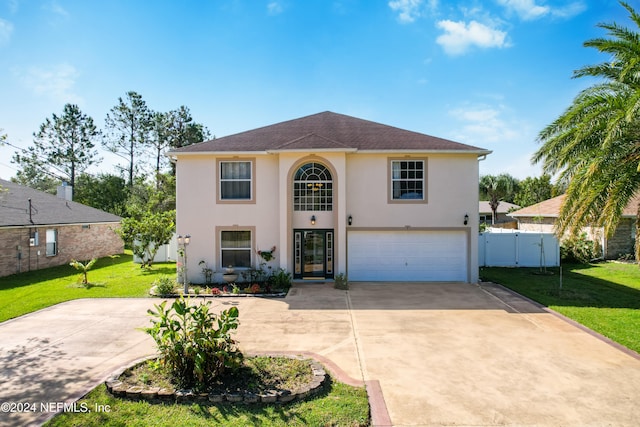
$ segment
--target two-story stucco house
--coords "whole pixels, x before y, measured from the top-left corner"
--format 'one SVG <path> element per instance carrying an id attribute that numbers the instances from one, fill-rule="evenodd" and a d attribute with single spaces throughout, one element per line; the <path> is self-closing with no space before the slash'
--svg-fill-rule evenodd
<path id="1" fill-rule="evenodd" d="M 188 277 L 191 282 L 202 282 L 198 263 L 203 260 L 219 274 L 230 264 L 237 269 L 257 267 L 262 261 L 257 252 L 277 247 L 269 266 L 285 268 L 297 279 L 331 278 L 338 273 L 346 273 L 351 281 L 451 281 L 474 282 L 478 281 L 478 160 L 491 151 L 435 137 L 331 112 L 324 112 L 173 150 L 168 154 L 177 164 L 177 232 L 191 236 L 188 252 Z"/>

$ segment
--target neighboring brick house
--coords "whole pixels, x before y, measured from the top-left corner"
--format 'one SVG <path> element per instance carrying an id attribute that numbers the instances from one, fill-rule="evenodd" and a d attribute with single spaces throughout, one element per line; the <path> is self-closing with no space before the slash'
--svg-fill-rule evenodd
<path id="1" fill-rule="evenodd" d="M 0 180 L 0 277 L 23 272 L 67 264 L 73 259 L 85 261 L 92 258 L 124 253 L 124 243 L 115 231 L 120 225 L 120 217 L 103 211 L 4 180 Z"/>
<path id="2" fill-rule="evenodd" d="M 613 235 L 609 239 L 605 235 L 602 227 L 586 227 L 582 230 L 587 234 L 588 238 L 599 243 L 604 259 L 615 259 L 626 254 L 634 254 L 636 226 L 636 212 L 640 197 L 638 193 L 628 204 L 623 211 L 620 221 Z M 507 214 L 516 219 L 520 230 L 542 232 L 554 232 L 555 222 L 559 214 L 565 196 L 561 195 Z"/>

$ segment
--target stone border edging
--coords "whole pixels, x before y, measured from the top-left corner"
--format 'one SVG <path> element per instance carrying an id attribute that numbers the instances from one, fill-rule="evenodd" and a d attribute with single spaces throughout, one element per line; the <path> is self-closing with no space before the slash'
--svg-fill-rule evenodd
<path id="1" fill-rule="evenodd" d="M 307 384 L 295 390 L 269 390 L 263 393 L 222 393 L 218 394 L 202 393 L 196 393 L 191 390 L 178 390 L 155 387 L 146 388 L 141 386 L 126 387 L 119 379 L 126 370 L 138 364 L 151 359 L 157 358 L 157 354 L 136 361 L 132 364 L 115 372 L 104 382 L 108 392 L 117 397 L 133 400 L 142 400 L 150 402 L 175 402 L 179 403 L 208 401 L 214 403 L 223 403 L 221 402 L 252 404 L 259 403 L 286 403 L 296 400 L 302 400 L 306 397 L 320 393 L 329 381 L 328 376 L 322 365 L 312 358 L 311 368 L 314 378 Z M 308 357 L 297 355 L 286 355 L 282 354 L 277 356 L 308 361 Z"/>
<path id="2" fill-rule="evenodd" d="M 253 294 L 241 293 L 237 294 L 227 293 L 216 294 L 206 293 L 191 293 L 187 294 L 187 297 L 200 298 L 206 299 L 207 298 L 233 298 L 237 297 L 242 298 L 258 298 L 262 297 L 267 298 L 283 298 L 287 296 L 287 292 L 274 292 L 272 293 L 259 293 Z M 149 296 L 156 298 L 162 298 L 166 299 L 179 298 L 185 295 L 180 293 L 161 295 L 149 291 Z"/>

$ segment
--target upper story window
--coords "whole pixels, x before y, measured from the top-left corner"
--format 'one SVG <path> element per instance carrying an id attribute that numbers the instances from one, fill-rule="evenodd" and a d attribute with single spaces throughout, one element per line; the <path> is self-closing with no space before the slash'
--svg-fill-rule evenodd
<path id="1" fill-rule="evenodd" d="M 252 161 L 219 161 L 219 199 L 222 201 L 248 201 L 253 199 L 253 165 Z"/>
<path id="2" fill-rule="evenodd" d="M 332 211 L 332 192 L 332 177 L 330 172 L 327 167 L 319 163 L 311 162 L 303 165 L 296 172 L 294 178 L 294 189 L 293 187 L 294 207 L 294 211 Z"/>
<path id="3" fill-rule="evenodd" d="M 422 159 L 403 159 L 401 160 L 391 160 L 390 163 L 390 187 L 390 199 L 393 201 L 426 201 L 426 160 Z"/>

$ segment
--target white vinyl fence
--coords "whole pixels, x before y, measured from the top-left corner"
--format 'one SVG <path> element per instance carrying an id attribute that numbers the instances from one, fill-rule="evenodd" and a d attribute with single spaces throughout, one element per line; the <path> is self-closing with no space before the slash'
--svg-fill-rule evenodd
<path id="1" fill-rule="evenodd" d="M 153 262 L 158 262 L 175 261 L 178 247 L 177 242 L 177 235 L 174 233 L 173 237 L 168 244 L 163 245 L 159 247 L 158 251 L 155 256 Z M 133 263 L 141 263 L 142 261 L 140 258 L 134 255 Z"/>
<path id="2" fill-rule="evenodd" d="M 487 232 L 479 234 L 479 266 L 510 267 L 537 267 L 541 266 L 552 267 L 560 265 L 560 252 L 558 238 L 553 233 L 533 233 L 514 230 L 513 232 L 507 232 L 497 233 Z"/>

